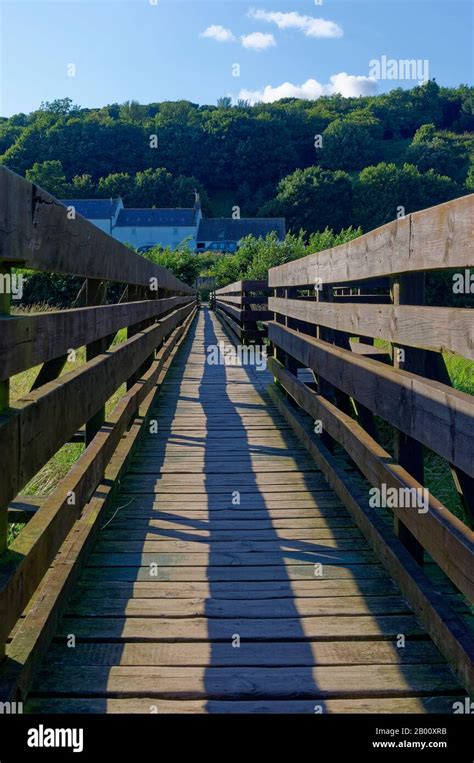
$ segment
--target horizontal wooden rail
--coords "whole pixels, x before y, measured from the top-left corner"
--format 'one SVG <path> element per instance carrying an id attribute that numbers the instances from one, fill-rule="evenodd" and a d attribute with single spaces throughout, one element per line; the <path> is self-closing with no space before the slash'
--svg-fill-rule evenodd
<path id="1" fill-rule="evenodd" d="M 412 373 L 394 368 L 312 337 L 304 335 L 274 322 L 269 322 L 269 340 L 307 367 L 316 370 L 324 379 L 411 437 L 416 439 L 472 476 L 474 475 L 474 463 L 472 456 L 474 449 L 474 397 Z"/>
<path id="2" fill-rule="evenodd" d="M 379 515 L 376 509 L 369 506 L 365 494 L 321 440 L 302 417 L 300 412 L 287 402 L 279 389 L 274 385 L 270 385 L 268 391 L 279 411 L 321 469 L 328 483 L 345 505 L 365 537 L 425 627 L 442 654 L 450 664 L 468 693 L 472 694 L 474 690 L 474 642 L 470 628 L 461 615 L 457 614 L 446 600 L 445 595 L 433 584 L 400 541 L 394 536 L 384 518 Z"/>
<path id="3" fill-rule="evenodd" d="M 80 276 L 91 279 L 132 284 L 146 287 L 155 286 L 155 279 L 159 288 L 181 294 L 195 294 L 195 290 L 178 279 L 164 268 L 154 264 L 105 233 L 96 226 L 78 215 L 73 220 L 64 205 L 42 189 L 4 167 L 0 167 L 0 260 L 16 266 L 45 272 Z"/>
<path id="4" fill-rule="evenodd" d="M 13 404 L 8 412 L 0 417 L 0 449 L 3 466 L 10 479 L 0 481 L 0 506 L 7 504 L 70 438 L 84 421 L 89 419 L 111 396 L 143 363 L 180 322 L 187 316 L 194 307 L 193 303 L 179 308 L 162 320 L 138 333 L 104 354 L 100 355 L 57 380 L 43 386 Z M 51 422 L 61 422 L 61 426 L 53 426 Z"/>
<path id="5" fill-rule="evenodd" d="M 24 619 L 15 630 L 9 649 L 7 665 L 0 667 L 0 701 L 6 701 L 19 695 L 25 696 L 48 646 L 81 567 L 99 530 L 102 518 L 114 494 L 115 484 L 125 467 L 150 412 L 155 395 L 166 375 L 172 358 L 195 316 L 196 305 L 183 322 L 175 329 L 164 343 L 151 366 L 118 403 L 97 435 L 93 444 L 86 450 L 65 479 L 43 503 L 27 527 L 13 543 L 9 560 L 0 570 L 0 639 L 5 636 L 35 592 L 37 586 L 44 577 L 40 593 L 31 604 Z M 65 489 L 74 489 L 79 496 L 75 507 L 66 506 L 64 499 Z M 52 567 L 49 566 L 60 546 L 61 553 Z"/>
<path id="6" fill-rule="evenodd" d="M 261 324 L 271 319 L 274 315 L 266 309 L 269 289 L 267 281 L 243 280 L 229 285 L 213 293 L 211 303 L 213 308 L 235 338 L 244 343 L 252 341 L 261 342 L 266 335 L 266 329 L 261 328 Z"/>
<path id="7" fill-rule="evenodd" d="M 318 282 L 322 284 L 334 284 L 357 281 L 391 275 L 456 268 L 469 268 L 474 262 L 473 222 L 474 218 L 474 194 L 432 208 L 408 215 L 404 218 L 389 223 L 354 240 L 331 249 L 299 259 L 271 269 L 269 273 L 269 287 L 314 286 Z"/>
<path id="8" fill-rule="evenodd" d="M 123 328 L 160 316 L 181 305 L 189 304 L 194 298 L 190 296 L 181 296 L 162 299 L 117 304 L 7 317 L 0 317 L 0 379 L 6 379 L 31 367 L 67 353 L 72 348 L 77 348 L 108 336 Z"/>
<path id="9" fill-rule="evenodd" d="M 453 388 L 443 353 L 455 353 L 468 364 L 474 359 L 474 310 L 462 306 L 426 306 L 425 274 L 459 268 L 461 272 L 474 266 L 473 230 L 474 199 L 472 195 L 399 219 L 348 243 L 269 270 L 269 284 L 274 290 L 268 301 L 275 318 L 268 322 L 268 336 L 276 355 L 267 362 L 280 389 L 272 385 L 269 393 L 342 499 L 467 689 L 473 689 L 473 644 L 467 623 L 444 602 L 422 569 L 426 554 L 439 566 L 438 575 L 447 577 L 470 602 L 474 601 L 474 515 L 474 395 Z M 427 488 L 424 469 L 426 448 L 443 459 L 440 468 L 450 467 L 464 521 L 457 517 Z M 344 469 L 333 455 L 337 448 L 343 450 Z M 393 513 L 393 530 L 385 518 L 388 510 Z M 304 377 L 298 378 L 299 369 L 306 369 Z M 449 303 L 456 305 L 454 290 Z M 380 339 L 385 346 L 373 346 Z"/>
<path id="10" fill-rule="evenodd" d="M 297 320 L 320 325 L 348 333 L 352 336 L 366 336 L 383 339 L 397 344 L 441 352 L 449 350 L 474 360 L 474 311 L 469 309 L 404 305 L 341 304 L 336 301 L 331 303 L 310 301 L 305 299 L 286 299 L 269 297 L 269 308 L 275 313 L 279 313 Z"/>
<path id="11" fill-rule="evenodd" d="M 229 295 L 240 295 L 245 292 L 250 292 L 266 290 L 269 288 L 266 280 L 245 279 L 225 286 L 220 288 L 215 292 L 216 296 Z"/>
<path id="12" fill-rule="evenodd" d="M 274 358 L 268 358 L 269 369 L 284 388 L 303 410 L 322 423 L 323 429 L 342 445 L 346 451 L 372 485 L 381 488 L 382 484 L 404 490 L 423 489 L 421 485 L 403 468 L 350 416 L 342 412 L 333 404 L 307 387 Z M 434 497 L 429 495 L 426 511 L 421 512 L 409 507 L 393 507 L 394 513 L 398 515 L 427 551 L 457 586 L 469 599 L 474 601 L 474 566 L 472 562 L 474 547 L 474 535 Z"/>

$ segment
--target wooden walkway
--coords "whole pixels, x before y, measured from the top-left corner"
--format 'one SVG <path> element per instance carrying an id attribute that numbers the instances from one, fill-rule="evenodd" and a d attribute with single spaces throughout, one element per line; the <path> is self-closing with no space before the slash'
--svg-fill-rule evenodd
<path id="1" fill-rule="evenodd" d="M 464 695 L 463 689 L 317 467 L 264 391 L 271 375 L 251 368 L 209 365 L 206 361 L 207 346 L 228 341 L 216 316 L 205 309 L 199 312 L 154 404 L 151 419 L 158 421 L 158 431 L 145 434 L 81 577 L 28 699 L 27 710 L 38 712 L 452 712 L 452 703 Z"/>

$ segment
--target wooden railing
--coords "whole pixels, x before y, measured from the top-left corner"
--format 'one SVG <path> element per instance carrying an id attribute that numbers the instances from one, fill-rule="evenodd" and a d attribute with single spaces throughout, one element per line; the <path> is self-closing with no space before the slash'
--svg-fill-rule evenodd
<path id="1" fill-rule="evenodd" d="M 350 509 L 440 647 L 449 658 L 466 685 L 472 686 L 473 640 L 451 609 L 429 587 L 421 565 L 425 551 L 470 601 L 474 599 L 473 535 L 468 526 L 473 520 L 474 501 L 474 396 L 452 388 L 442 353 L 449 350 L 467 359 L 474 359 L 474 309 L 424 306 L 425 273 L 455 268 L 462 273 L 474 264 L 473 235 L 474 199 L 474 194 L 397 220 L 341 246 L 269 270 L 269 286 L 275 291 L 268 304 L 275 317 L 268 325 L 268 336 L 276 351 L 268 366 L 290 400 L 285 400 L 275 386 L 270 390 L 273 398 L 319 462 L 331 484 Z M 424 492 L 424 456 L 427 448 L 449 462 L 467 521 L 458 520 L 433 494 Z M 366 481 L 367 489 L 361 496 L 333 455 L 338 444 Z M 368 495 L 369 486 L 379 489 L 380 502 L 393 512 L 396 533 L 393 542 L 385 533 L 375 491 Z M 301 421 L 300 408 L 316 422 L 310 436 Z M 408 491 L 415 491 L 423 510 L 402 505 L 409 502 Z M 395 434 L 391 445 L 379 434 L 380 424 Z M 308 381 L 308 371 L 297 374 L 300 367 L 314 372 Z M 374 340 L 385 340 L 386 345 L 374 347 Z M 393 500 L 383 501 L 389 489 Z"/>
<path id="2" fill-rule="evenodd" d="M 163 268 L 152 264 L 77 215 L 45 192 L 4 168 L 0 168 L 0 274 L 5 285 L 14 267 L 85 278 L 73 309 L 11 315 L 9 295 L 2 293 L 0 305 L 0 658 L 9 634 L 44 577 L 69 532 L 96 491 L 119 444 L 166 371 L 171 353 L 191 322 L 197 307 L 196 292 Z M 16 519 L 14 499 L 66 442 L 84 441 L 85 451 L 52 493 L 41 502 L 30 501 L 31 519 L 6 551 L 8 511 Z M 41 365 L 30 392 L 18 400 L 10 400 L 9 381 L 12 376 Z M 86 362 L 63 374 L 76 349 L 86 346 Z M 108 283 L 121 284 L 121 296 L 117 304 L 106 304 Z M 111 413 L 105 414 L 105 403 L 125 384 L 126 388 Z M 126 328 L 126 339 L 113 345 L 118 330 Z M 22 517 L 28 514 L 28 498 L 21 498 Z"/>
<path id="3" fill-rule="evenodd" d="M 225 323 L 233 338 L 237 343 L 246 344 L 252 342 L 261 343 L 267 334 L 266 322 L 274 316 L 268 310 L 268 298 L 269 288 L 266 280 L 243 280 L 228 285 L 217 290 L 211 296 L 211 306 Z"/>

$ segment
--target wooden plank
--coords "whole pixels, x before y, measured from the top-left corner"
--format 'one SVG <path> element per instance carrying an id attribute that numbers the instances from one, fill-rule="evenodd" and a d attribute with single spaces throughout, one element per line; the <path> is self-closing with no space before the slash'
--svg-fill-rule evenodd
<path id="1" fill-rule="evenodd" d="M 210 530 L 204 530 L 192 528 L 192 536 L 195 542 L 201 541 L 205 543 L 228 543 L 232 544 L 243 541 L 253 543 L 258 541 L 275 543 L 296 540 L 321 540 L 326 539 L 337 540 L 360 539 L 360 531 L 352 527 L 331 527 L 317 528 L 313 527 L 296 529 L 285 528 L 280 532 L 278 528 L 264 529 L 242 528 L 239 519 L 229 527 L 222 529 L 216 529 L 213 521 Z M 117 542 L 131 543 L 143 543 L 152 542 L 161 546 L 169 540 L 180 536 L 179 530 L 185 535 L 185 527 L 177 523 L 169 523 L 171 527 L 163 528 L 161 533 L 156 526 L 150 526 L 147 533 L 147 520 L 138 527 L 136 520 L 131 528 L 129 521 L 119 527 L 115 522 L 110 532 L 105 531 L 101 536 L 101 540 L 110 542 L 117 551 Z M 239 530 L 238 535 L 239 541 L 234 540 L 236 536 L 235 529 Z M 128 550 L 140 550 L 134 547 Z M 142 550 L 154 550 L 150 547 Z M 175 543 L 181 542 L 176 539 Z"/>
<path id="2" fill-rule="evenodd" d="M 472 220 L 474 216 L 474 193 L 393 221 L 352 241 L 324 251 L 269 269 L 269 287 L 312 286 L 316 283 L 331 284 L 357 281 L 411 272 L 439 270 L 453 268 L 468 268 L 473 265 L 474 259 L 472 228 Z"/>
<path id="3" fill-rule="evenodd" d="M 11 275 L 11 269 L 9 265 L 0 262 L 0 279 L 2 279 L 2 287 L 0 290 L 0 321 L 9 320 L 11 305 L 11 295 L 3 285 Z M 7 548 L 8 526 L 7 505 L 8 501 L 0 497 L 0 555 Z M 10 406 L 10 383 L 8 378 L 10 374 L 0 377 L 0 428 L 1 426 L 3 412 L 8 411 Z M 0 638 L 0 661 L 3 657 L 4 652 L 2 642 Z M 0 446 L 4 444 L 1 432 L 0 434 Z M 15 445 L 14 440 L 10 445 Z"/>
<path id="4" fill-rule="evenodd" d="M 295 644 L 283 642 L 273 643 L 246 643 L 244 648 L 230 650 L 228 644 L 190 643 L 138 643 L 134 642 L 121 644 L 107 642 L 103 643 L 83 642 L 77 643 L 75 649 L 69 649 L 62 644 L 54 644 L 48 656 L 48 665 L 76 665 L 79 670 L 83 666 L 170 666 L 193 667 L 204 666 L 222 667 L 243 666 L 270 667 L 342 665 L 403 664 L 429 664 L 436 665 L 443 662 L 443 658 L 430 641 L 407 640 L 405 648 L 399 650 L 393 642 L 379 641 L 309 642 L 302 648 Z"/>
<path id="5" fill-rule="evenodd" d="M 135 415 L 146 396 L 153 388 L 174 345 L 173 339 L 164 347 L 152 369 L 121 399 L 98 435 L 93 447 L 87 448 L 65 478 L 43 503 L 40 511 L 36 513 L 22 533 L 12 542 L 8 556 L 1 559 L 0 574 L 0 642 L 4 643 L 11 628 L 18 618 L 39 584 L 66 536 L 79 516 L 81 511 L 97 487 L 111 458 L 131 419 Z"/>
<path id="6" fill-rule="evenodd" d="M 306 367 L 312 368 L 341 390 L 399 429 L 428 447 L 472 476 L 474 472 L 474 462 L 470 455 L 474 450 L 474 397 L 439 383 L 383 364 L 302 334 L 273 322 L 268 324 L 270 340 L 294 356 Z"/>
<path id="7" fill-rule="evenodd" d="M 144 714 L 152 712 L 160 714 L 193 714 L 197 713 L 236 714 L 315 714 L 315 699 L 299 700 L 286 699 L 282 701 L 269 699 L 251 700 L 182 700 L 158 699 L 154 697 L 116 698 L 112 697 L 102 698 L 49 698 L 35 697 L 28 700 L 26 712 L 39 714 L 70 713 L 76 714 L 109 713 L 129 714 L 134 713 Z M 334 699 L 326 698 L 320 712 L 335 714 L 349 713 L 390 714 L 420 714 L 424 713 L 451 714 L 456 703 L 465 704 L 465 696 L 452 695 L 448 696 L 433 696 L 388 698 L 378 697 L 366 698 Z"/>
<path id="8" fill-rule="evenodd" d="M 78 215 L 73 219 L 69 219 L 66 207 L 45 191 L 2 166 L 0 170 L 0 259 L 35 270 L 72 275 L 144 286 L 149 287 L 155 278 L 160 287 L 181 294 L 196 294 L 195 290 L 183 283 L 164 268 L 154 264 L 105 233 L 92 223 Z"/>
<path id="9" fill-rule="evenodd" d="M 393 452 L 395 460 L 414 477 L 419 484 L 424 484 L 424 449 L 422 444 L 395 427 L 393 434 Z M 425 273 L 416 274 L 402 275 L 392 279 L 391 294 L 394 305 L 421 304 L 425 301 Z M 424 351 L 410 347 L 397 345 L 392 346 L 392 361 L 395 368 L 405 370 L 421 376 L 425 376 L 426 355 Z M 423 544 L 410 531 L 400 516 L 395 514 L 394 519 L 394 530 L 396 535 L 419 564 L 423 564 L 424 560 Z"/>
<path id="10" fill-rule="evenodd" d="M 233 634 L 240 634 L 242 641 L 285 640 L 289 641 L 314 640 L 377 638 L 396 640 L 398 634 L 403 633 L 407 639 L 423 635 L 425 631 L 413 615 L 379 616 L 326 616 L 280 619 L 216 619 L 212 622 L 205 618 L 125 618 L 121 617 L 107 618 L 84 618 L 70 617 L 58 629 L 58 638 L 63 639 L 73 632 L 78 640 L 91 641 L 102 639 L 124 642 L 128 641 L 185 642 L 204 641 L 227 642 L 230 648 Z M 460 687 L 457 679 L 454 686 Z M 455 677 L 451 673 L 451 682 Z"/>
<path id="11" fill-rule="evenodd" d="M 61 556 L 47 573 L 37 596 L 8 646 L 7 659 L 0 669 L 0 696 L 2 700 L 15 698 L 26 694 L 33 680 L 35 673 L 45 654 L 55 631 L 64 606 L 70 595 L 79 573 L 80 568 L 86 559 L 98 531 L 100 521 L 114 495 L 114 489 L 126 467 L 143 426 L 147 422 L 156 390 L 152 388 L 140 404 L 137 417 L 121 441 L 105 472 L 104 480 L 84 510 L 62 548 Z M 167 360 L 155 382 L 161 384 L 180 345 L 193 319 L 193 313 L 176 331 L 162 351 Z"/>
<path id="12" fill-rule="evenodd" d="M 236 601 L 207 599 L 180 599 L 176 600 L 115 598 L 111 600 L 108 594 L 101 598 L 82 595 L 79 601 L 72 602 L 66 609 L 67 616 L 94 618 L 110 617 L 143 618 L 188 618 L 199 617 L 229 619 L 281 619 L 302 618 L 317 616 L 333 616 L 364 615 L 377 617 L 387 615 L 411 614 L 411 608 L 399 595 L 368 597 L 353 596 L 334 598 L 311 598 L 258 601 L 241 599 Z M 213 627 L 211 622 L 209 629 L 211 633 Z"/>
<path id="13" fill-rule="evenodd" d="M 217 299 L 220 295 L 229 294 L 239 294 L 245 291 L 259 291 L 268 289 L 268 284 L 266 280 L 245 279 L 240 281 L 229 284 L 216 290 L 215 293 Z"/>
<path id="14" fill-rule="evenodd" d="M 293 699 L 302 698 L 368 697 L 379 696 L 391 697 L 431 693 L 460 693 L 459 684 L 447 666 L 439 665 L 434 671 L 430 665 L 406 665 L 402 667 L 386 665 L 374 666 L 369 670 L 364 666 L 316 666 L 311 669 L 303 667 L 280 668 L 276 671 L 265 667 L 240 668 L 210 667 L 202 668 L 143 666 L 138 673 L 135 667 L 121 666 L 83 666 L 79 672 L 75 666 L 52 666 L 47 672 L 43 671 L 38 682 L 38 688 L 43 696 L 49 693 L 66 696 L 85 694 L 89 696 L 103 694 L 105 685 L 108 692 L 118 695 L 126 695 L 186 698 L 202 697 L 235 699 L 260 697 L 269 698 L 289 697 Z"/>
<path id="15" fill-rule="evenodd" d="M 339 331 L 347 332 L 352 336 L 367 336 L 386 340 L 398 344 L 441 352 L 449 350 L 474 360 L 474 311 L 469 309 L 404 305 L 378 305 L 358 304 L 320 303 L 302 299 L 298 300 L 269 297 L 269 308 L 275 312 L 306 322 L 323 325 Z"/>
<path id="16" fill-rule="evenodd" d="M 215 312 L 218 317 L 226 323 L 226 328 L 228 329 L 237 337 L 236 341 L 237 345 L 242 335 L 242 328 L 228 315 L 216 304 Z"/>
<path id="17" fill-rule="evenodd" d="M 406 597 L 438 648 L 452 666 L 463 686 L 471 693 L 474 688 L 474 643 L 467 624 L 454 612 L 397 538 L 391 534 L 385 522 L 367 503 L 366 496 L 358 491 L 331 454 L 316 438 L 275 388 L 268 390 L 279 409 L 291 424 L 305 446 L 325 473 L 329 483 L 347 507 L 359 527 L 391 576 Z"/>
<path id="18" fill-rule="evenodd" d="M 279 564 L 264 566 L 228 566 L 214 567 L 212 573 L 212 582 L 274 581 L 315 580 L 315 563 L 299 564 L 290 563 L 283 565 L 280 557 Z M 83 579 L 89 581 L 126 581 L 130 582 L 143 581 L 150 581 L 150 567 L 123 567 L 88 567 L 84 570 Z M 386 577 L 385 570 L 378 564 L 337 565 L 326 558 L 323 569 L 325 580 L 336 579 L 378 579 Z M 153 580 L 164 582 L 196 582 L 209 581 L 209 572 L 207 567 L 163 567 L 158 568 Z"/>
<path id="19" fill-rule="evenodd" d="M 315 419 L 321 420 L 324 429 L 342 445 L 372 485 L 382 489 L 383 485 L 403 490 L 422 490 L 422 486 L 350 417 L 328 401 L 317 395 L 285 370 L 274 359 L 270 359 L 270 365 L 275 376 L 301 407 Z M 421 513 L 412 507 L 396 506 L 391 507 L 393 512 L 406 526 L 457 586 L 474 602 L 474 568 L 472 563 L 474 548 L 474 534 L 433 496 L 428 493 L 426 510 Z"/>
<path id="20" fill-rule="evenodd" d="M 82 593 L 91 598 L 101 598 L 113 596 L 158 599 L 187 599 L 191 597 L 211 597 L 216 600 L 261 599 L 269 600 L 280 599 L 330 597 L 335 598 L 362 595 L 378 596 L 391 595 L 396 591 L 395 585 L 389 578 L 365 579 L 328 579 L 315 577 L 311 580 L 279 581 L 236 581 L 218 582 L 214 581 L 198 582 L 151 582 L 102 581 L 96 580 L 92 581 L 80 580 L 75 595 L 79 598 Z"/>
<path id="21" fill-rule="evenodd" d="M 165 299 L 81 308 L 52 312 L 6 317 L 0 317 L 0 379 L 5 379 L 24 370 L 62 355 L 69 350 L 108 336 L 126 326 L 154 317 L 158 317 L 169 310 L 190 302 L 193 297 L 172 297 Z"/>
<path id="22" fill-rule="evenodd" d="M 218 299 L 216 301 L 216 307 L 232 317 L 235 321 L 250 323 L 254 323 L 258 321 L 265 321 L 273 319 L 273 313 L 265 310 L 259 310 L 261 311 L 247 309 L 243 310 L 237 308 Z"/>
<path id="23" fill-rule="evenodd" d="M 177 310 L 155 325 L 86 364 L 24 397 L 13 405 L 0 426 L 0 449 L 2 462 L 9 479 L 0 481 L 0 505 L 6 505 L 29 481 L 48 460 L 113 393 L 127 378 L 131 368 L 137 368 L 159 343 L 160 339 L 189 314 L 193 307 L 189 305 Z M 61 427 L 51 427 L 51 421 L 61 421 Z"/>
<path id="24" fill-rule="evenodd" d="M 219 302 L 223 303 L 222 302 L 239 306 L 248 305 L 262 304 L 266 304 L 268 300 L 268 296 L 266 293 L 265 295 L 239 296 L 219 295 Z"/>
<path id="25" fill-rule="evenodd" d="M 274 536 L 270 539 L 256 540 L 248 540 L 240 538 L 240 533 L 238 539 L 231 540 L 203 539 L 194 538 L 193 540 L 176 539 L 148 540 L 129 540 L 109 539 L 105 541 L 100 540 L 96 546 L 96 553 L 110 554 L 179 553 L 207 554 L 230 553 L 256 553 L 256 564 L 260 553 L 280 553 L 284 554 L 301 549 L 305 553 L 309 553 L 316 548 L 322 552 L 329 550 L 367 550 L 367 544 L 365 538 L 333 538 L 319 539 L 321 543 L 315 544 L 307 543 L 301 544 L 285 538 L 279 539 Z"/>
<path id="26" fill-rule="evenodd" d="M 273 566 L 286 563 L 294 565 L 314 564 L 353 565 L 374 562 L 373 552 L 369 550 L 347 551 L 328 547 L 320 542 L 317 547 L 320 551 L 283 549 L 270 552 L 225 552 L 191 553 L 181 552 L 163 553 L 157 552 L 149 553 L 103 553 L 95 552 L 90 555 L 88 562 L 89 566 L 101 567 L 120 567 L 125 566 L 134 567 L 149 566 L 149 576 L 153 577 L 160 567 L 182 567 L 195 566 L 207 568 L 226 566 Z"/>

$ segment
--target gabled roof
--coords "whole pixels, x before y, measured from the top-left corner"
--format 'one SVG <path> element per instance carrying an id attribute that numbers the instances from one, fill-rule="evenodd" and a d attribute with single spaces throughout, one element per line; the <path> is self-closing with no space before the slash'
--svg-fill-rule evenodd
<path id="1" fill-rule="evenodd" d="M 115 216 L 118 207 L 120 203 L 120 199 L 61 199 L 62 203 L 66 206 L 73 206 L 78 214 L 88 219 L 109 219 Z"/>
<path id="2" fill-rule="evenodd" d="M 124 209 L 120 211 L 117 221 L 117 227 L 194 227 L 196 224 L 196 210 L 192 208 L 174 209 Z"/>
<path id="3" fill-rule="evenodd" d="M 201 219 L 197 240 L 201 242 L 220 241 L 239 241 L 247 235 L 252 235 L 257 238 L 264 238 L 270 233 L 275 231 L 280 241 L 285 238 L 285 218 L 246 218 L 240 219 L 218 218 Z"/>

